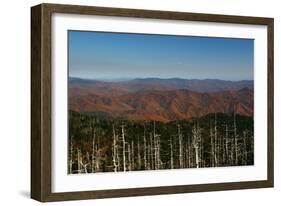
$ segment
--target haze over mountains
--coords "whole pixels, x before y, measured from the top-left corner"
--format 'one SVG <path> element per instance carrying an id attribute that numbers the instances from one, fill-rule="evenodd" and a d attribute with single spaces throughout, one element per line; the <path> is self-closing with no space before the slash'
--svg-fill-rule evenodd
<path id="1" fill-rule="evenodd" d="M 174 78 L 170 79 L 149 78 L 143 79 L 137 79 L 122 81 L 106 81 L 90 80 L 75 78 L 69 78 L 69 108 L 73 111 L 87 113 L 97 113 L 114 117 L 120 117 L 132 120 L 153 120 L 165 122 L 181 119 L 190 119 L 193 117 L 198 117 L 217 112 L 230 113 L 234 111 L 239 114 L 247 116 L 253 115 L 253 80 L 235 81 L 229 81 L 210 79 L 203 80 Z"/>

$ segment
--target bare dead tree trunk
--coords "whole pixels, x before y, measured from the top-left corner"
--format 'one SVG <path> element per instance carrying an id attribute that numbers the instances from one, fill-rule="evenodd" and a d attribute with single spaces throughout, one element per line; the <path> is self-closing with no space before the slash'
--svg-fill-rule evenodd
<path id="1" fill-rule="evenodd" d="M 77 171 L 78 169 L 78 174 L 82 173 L 81 172 L 81 156 L 80 151 L 81 150 L 77 149 L 77 169 L 78 167 Z"/>
<path id="2" fill-rule="evenodd" d="M 194 148 L 195 152 L 195 158 L 196 168 L 199 168 L 200 166 L 199 151 L 200 147 L 199 149 L 199 144 L 201 140 L 201 134 L 199 133 L 201 133 L 198 123 L 196 127 L 194 124 L 192 131 L 193 136 L 193 140 L 192 144 Z"/>
<path id="3" fill-rule="evenodd" d="M 205 167 L 204 163 L 205 165 L 204 156 L 204 149 L 203 140 L 202 138 L 199 144 L 200 146 L 200 159 L 201 167 Z"/>
<path id="4" fill-rule="evenodd" d="M 188 155 L 188 161 L 189 167 L 192 167 L 192 161 L 191 163 L 192 158 L 191 154 L 192 156 L 191 147 L 189 144 L 188 148 L 189 146 Z"/>
<path id="5" fill-rule="evenodd" d="M 77 149 L 77 173 L 79 174 L 85 172 L 83 173 L 88 173 L 88 169 L 87 168 L 89 164 L 90 161 L 88 160 L 89 158 L 89 154 L 88 152 L 86 156 L 88 163 L 85 163 L 84 165 L 83 161 L 83 157 L 82 153 L 80 149 Z"/>
<path id="6" fill-rule="evenodd" d="M 216 115 L 215 113 L 215 118 L 214 133 L 214 155 L 215 167 L 219 166 L 218 165 L 218 161 L 217 154 L 218 154 L 217 149 L 217 124 L 216 119 Z"/>
<path id="7" fill-rule="evenodd" d="M 157 143 L 157 139 L 158 138 L 154 137 L 154 157 L 155 167 L 153 168 L 158 169 L 158 148 L 156 147 L 158 147 Z"/>
<path id="8" fill-rule="evenodd" d="M 229 154 L 229 150 L 228 146 L 229 142 L 228 131 L 228 127 L 226 123 L 225 128 L 225 149 L 226 159 L 226 163 L 229 164 L 229 157 L 230 159 Z"/>
<path id="9" fill-rule="evenodd" d="M 160 169 L 162 164 L 160 153 L 160 137 L 158 134 L 156 137 L 157 141 L 156 139 L 156 156 L 157 158 L 156 159 L 157 169 Z"/>
<path id="10" fill-rule="evenodd" d="M 126 144 L 124 130 L 124 125 L 122 125 L 121 128 L 122 137 L 123 147 L 123 170 L 125 173 L 126 169 Z"/>
<path id="11" fill-rule="evenodd" d="M 189 160 L 190 158 L 189 147 L 189 143 L 188 138 L 187 138 L 185 146 L 185 166 L 186 168 L 190 168 L 190 164 Z"/>
<path id="12" fill-rule="evenodd" d="M 135 168 L 135 162 L 134 149 L 134 141 L 132 141 L 131 146 L 131 161 L 132 167 L 131 165 L 133 171 Z"/>
<path id="13" fill-rule="evenodd" d="M 117 171 L 120 171 L 121 169 L 121 165 L 119 153 L 119 146 L 117 145 L 116 149 L 117 157 L 116 155 L 117 161 Z"/>
<path id="14" fill-rule="evenodd" d="M 96 160 L 95 153 L 95 131 L 93 131 L 92 134 L 93 135 L 92 138 L 92 157 L 91 168 L 91 172 L 94 173 L 95 171 L 95 158 Z"/>
<path id="15" fill-rule="evenodd" d="M 211 122 L 210 123 L 210 133 L 211 147 L 211 166 L 214 167 L 215 165 L 215 159 L 214 161 L 215 157 L 215 153 L 214 140 L 213 130 Z"/>
<path id="16" fill-rule="evenodd" d="M 189 168 L 188 159 L 189 158 L 188 153 L 188 145 L 186 142 L 185 147 L 185 167 L 188 168 Z"/>
<path id="17" fill-rule="evenodd" d="M 238 165 L 238 153 L 237 138 L 238 138 L 237 133 L 236 122 L 236 118 L 235 109 L 234 111 L 234 140 L 235 154 L 235 165 Z"/>
<path id="18" fill-rule="evenodd" d="M 97 144 L 94 146 L 96 147 L 95 150 L 96 159 L 95 160 L 95 171 L 98 172 L 100 171 L 100 155 L 99 144 L 99 140 L 98 138 Z"/>
<path id="19" fill-rule="evenodd" d="M 160 138 L 159 140 L 160 135 L 156 134 L 156 130 L 155 121 L 154 122 L 153 133 L 154 153 L 154 169 L 159 169 L 160 167 Z"/>
<path id="20" fill-rule="evenodd" d="M 199 151 L 198 150 L 199 146 L 197 144 L 195 147 L 194 145 L 195 151 L 196 164 L 196 168 L 199 168 Z"/>
<path id="21" fill-rule="evenodd" d="M 153 135 L 151 145 L 152 149 L 152 153 L 153 157 L 152 156 L 154 163 L 154 164 L 153 168 L 156 169 L 157 169 L 157 143 L 156 134 L 155 125 L 155 121 L 153 121 Z M 152 144 L 153 142 L 153 146 Z"/>
<path id="22" fill-rule="evenodd" d="M 248 160 L 247 147 L 246 140 L 247 136 L 247 132 L 245 130 L 243 133 L 243 147 L 244 153 L 243 151 L 244 155 L 244 165 L 247 165 Z"/>
<path id="23" fill-rule="evenodd" d="M 87 161 L 87 165 L 90 165 L 91 164 L 90 155 L 88 151 L 86 154 Z"/>
<path id="24" fill-rule="evenodd" d="M 87 166 L 89 164 L 83 164 L 85 174 L 86 173 L 87 174 L 88 173 Z"/>
<path id="25" fill-rule="evenodd" d="M 231 156 L 230 161 L 231 161 L 231 165 L 234 165 L 235 163 L 235 149 L 234 138 L 231 138 L 230 141 L 230 147 L 231 151 L 230 156 Z"/>
<path id="26" fill-rule="evenodd" d="M 193 167 L 192 162 L 192 155 L 191 146 L 192 148 L 191 138 L 188 138 L 188 166 L 189 168 Z"/>
<path id="27" fill-rule="evenodd" d="M 73 139 L 71 135 L 70 140 L 70 144 L 69 159 L 69 174 L 72 174 L 73 158 L 73 140 L 71 139 Z"/>
<path id="28" fill-rule="evenodd" d="M 174 169 L 174 164 L 173 149 L 173 142 L 171 137 L 170 139 L 170 168 L 173 169 Z"/>
<path id="29" fill-rule="evenodd" d="M 114 172 L 117 172 L 118 170 L 117 155 L 118 155 L 117 150 L 117 140 L 115 132 L 114 123 L 113 126 L 113 160 Z"/>
<path id="30" fill-rule="evenodd" d="M 138 137 L 138 142 L 137 146 L 138 154 L 137 153 L 138 159 L 138 168 L 140 171 L 141 167 L 141 158 L 140 145 L 139 139 Z"/>
<path id="31" fill-rule="evenodd" d="M 92 117 L 90 121 L 91 127 L 91 131 L 92 145 L 91 160 L 91 173 L 94 173 L 95 171 L 95 131 L 94 122 L 94 118 Z"/>
<path id="32" fill-rule="evenodd" d="M 179 147 L 179 167 L 182 168 L 183 168 L 183 150 L 182 146 L 183 148 L 182 141 L 182 136 L 180 126 L 178 123 L 178 133 Z"/>
<path id="33" fill-rule="evenodd" d="M 129 143 L 127 144 L 128 146 L 127 145 L 128 149 L 128 170 L 131 171 L 132 170 L 131 157 L 131 147 Z"/>
<path id="34" fill-rule="evenodd" d="M 154 136 L 150 135 L 150 156 L 151 154 L 150 161 L 151 169 L 155 169 L 154 160 L 153 144 L 153 137 Z"/>
<path id="35" fill-rule="evenodd" d="M 83 168 L 84 173 L 88 174 L 86 173 L 88 173 L 87 165 L 88 167 L 89 163 L 85 163 L 85 165 L 81 160 L 81 164 Z"/>
<path id="36" fill-rule="evenodd" d="M 146 171 L 148 169 L 147 162 L 147 145 L 146 141 L 145 128 L 144 131 L 144 167 Z"/>
<path id="37" fill-rule="evenodd" d="M 148 139 L 147 148 L 147 168 L 148 170 L 152 169 L 151 160 L 151 147 L 150 142 Z"/>

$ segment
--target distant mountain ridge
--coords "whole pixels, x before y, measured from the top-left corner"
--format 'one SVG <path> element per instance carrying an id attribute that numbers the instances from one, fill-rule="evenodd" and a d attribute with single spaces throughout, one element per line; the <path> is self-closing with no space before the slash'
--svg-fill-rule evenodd
<path id="1" fill-rule="evenodd" d="M 87 113 L 100 113 L 114 117 L 120 117 L 132 120 L 155 120 L 165 122 L 181 119 L 189 119 L 193 117 L 198 117 L 213 113 L 219 112 L 228 114 L 234 112 L 242 115 L 249 116 L 253 116 L 253 81 L 243 81 L 235 82 L 219 80 L 196 80 L 174 79 L 159 79 L 152 78 L 148 79 L 137 79 L 119 82 L 106 82 L 95 80 L 70 79 L 69 84 L 69 109 L 73 111 Z"/>
<path id="2" fill-rule="evenodd" d="M 147 90 L 172 90 L 185 89 L 197 92 L 214 92 L 230 90 L 237 90 L 245 88 L 253 89 L 253 80 L 232 81 L 213 79 L 202 79 L 204 80 L 192 79 L 170 78 L 171 79 L 151 78 L 139 78 L 131 80 L 127 80 L 115 82 L 102 81 L 98 80 L 82 79 L 69 77 L 69 83 L 70 87 L 80 86 L 82 85 L 89 88 L 95 89 L 103 89 L 106 91 L 110 89 L 116 91 L 114 90 L 118 88 L 124 92 L 133 92 Z"/>

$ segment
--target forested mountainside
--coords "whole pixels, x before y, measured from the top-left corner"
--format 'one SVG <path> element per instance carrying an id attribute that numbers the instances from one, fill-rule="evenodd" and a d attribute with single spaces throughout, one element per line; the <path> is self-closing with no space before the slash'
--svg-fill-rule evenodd
<path id="1" fill-rule="evenodd" d="M 254 165 L 254 160 L 253 147 L 254 143 L 253 132 L 253 120 L 252 116 L 243 116 L 233 113 L 229 115 L 221 113 L 211 114 L 198 118 L 193 118 L 189 120 L 182 120 L 166 122 L 156 121 L 134 121 L 118 118 L 114 119 L 110 117 L 97 115 L 79 113 L 71 111 L 69 113 L 69 164 L 68 173 L 75 173 L 113 172 L 124 171 L 168 169 L 190 168 L 215 167 L 245 165 Z"/>
<path id="2" fill-rule="evenodd" d="M 191 90 L 195 85 L 189 82 L 194 80 L 170 79 L 169 80 L 157 79 L 150 79 L 134 80 L 122 82 L 103 82 L 91 80 L 71 80 L 69 91 L 69 106 L 70 110 L 82 113 L 98 113 L 116 118 L 117 117 L 127 118 L 129 120 L 152 120 L 166 122 L 177 120 L 191 119 L 193 117 L 199 117 L 204 116 L 210 113 L 223 113 L 230 114 L 234 112 L 241 115 L 248 116 L 253 116 L 253 91 L 251 81 L 232 82 L 215 80 L 197 80 L 200 88 L 206 90 L 216 87 L 221 91 L 211 92 L 200 92 Z M 188 82 L 185 84 L 181 81 Z"/>

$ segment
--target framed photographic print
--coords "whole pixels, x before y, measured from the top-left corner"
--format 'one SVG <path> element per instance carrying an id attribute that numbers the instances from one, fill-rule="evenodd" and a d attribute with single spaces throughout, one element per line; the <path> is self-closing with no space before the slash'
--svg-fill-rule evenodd
<path id="1" fill-rule="evenodd" d="M 273 187 L 274 173 L 273 156 L 274 152 L 273 133 L 273 19 L 269 18 L 175 12 L 49 4 L 41 4 L 31 8 L 31 92 L 32 116 L 31 139 L 31 197 L 42 202 L 130 196 L 212 191 Z"/>

